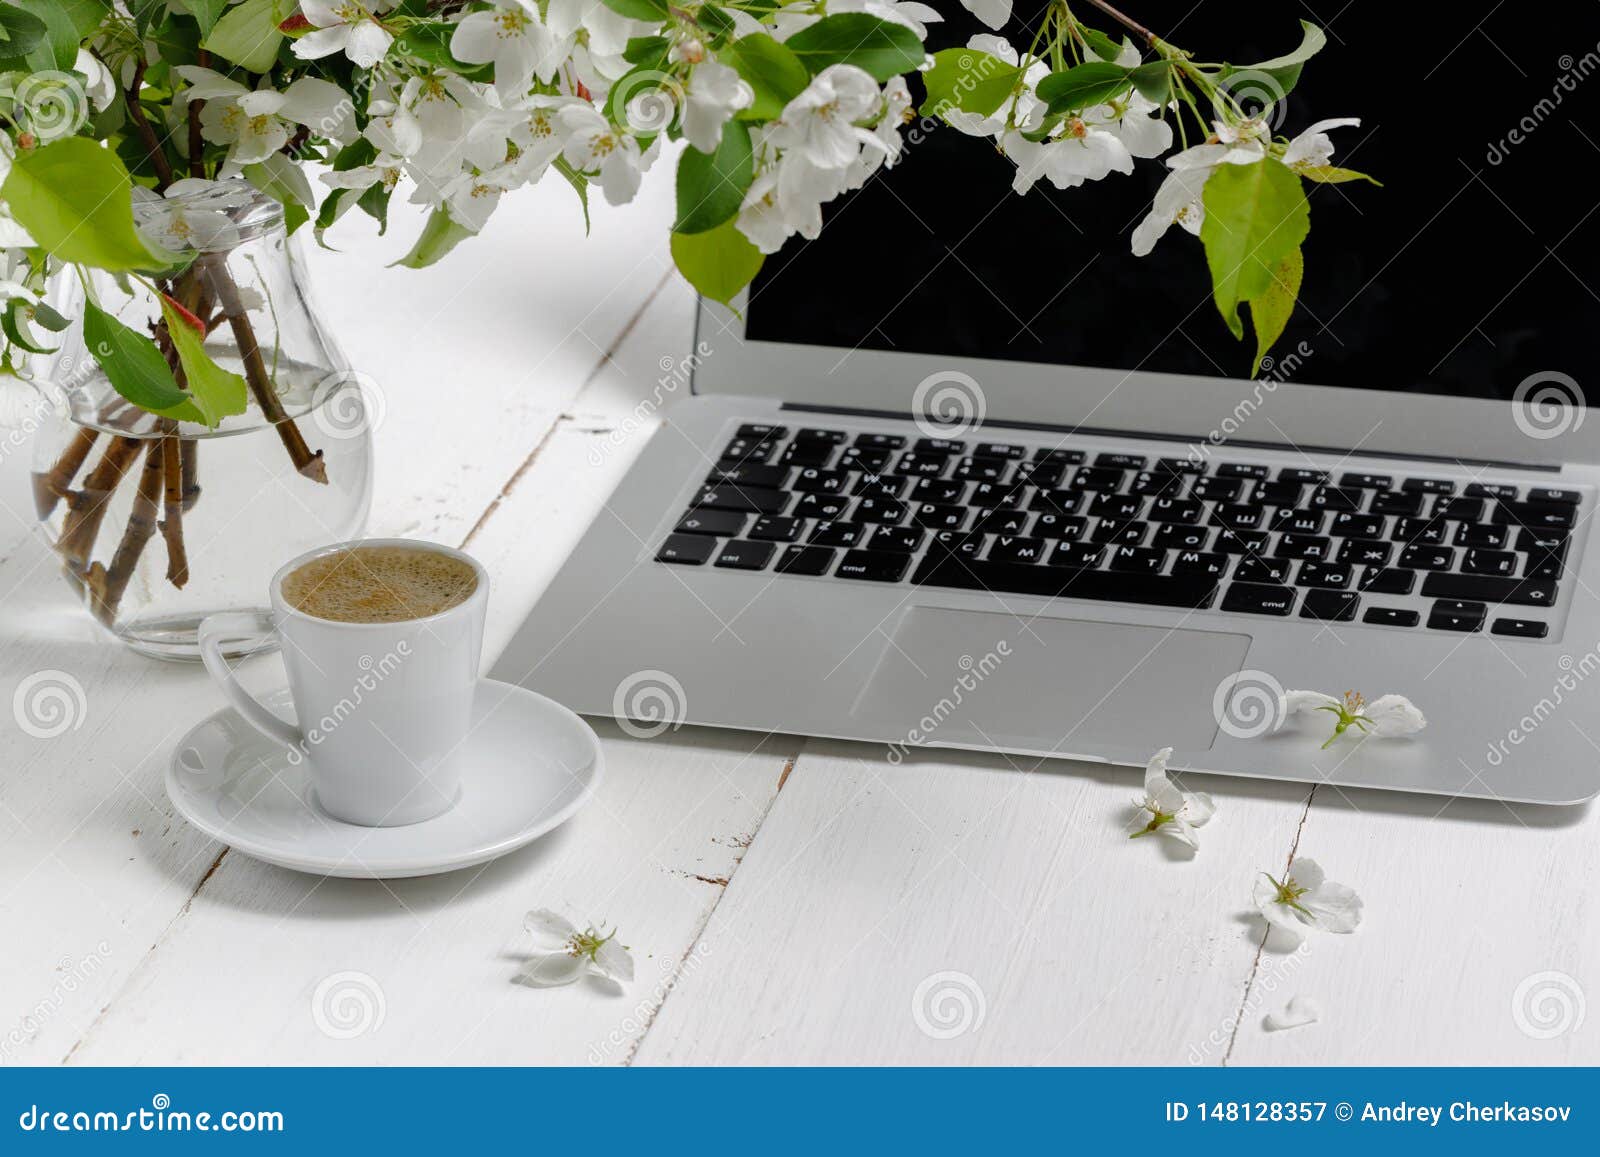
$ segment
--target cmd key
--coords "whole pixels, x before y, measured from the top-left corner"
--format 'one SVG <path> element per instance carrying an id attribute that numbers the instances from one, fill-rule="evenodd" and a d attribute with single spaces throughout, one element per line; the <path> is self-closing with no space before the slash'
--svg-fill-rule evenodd
<path id="1" fill-rule="evenodd" d="M 1234 582 L 1228 589 L 1221 606 L 1222 611 L 1285 616 L 1292 611 L 1296 598 L 1296 592 L 1289 587 L 1241 582 Z"/>

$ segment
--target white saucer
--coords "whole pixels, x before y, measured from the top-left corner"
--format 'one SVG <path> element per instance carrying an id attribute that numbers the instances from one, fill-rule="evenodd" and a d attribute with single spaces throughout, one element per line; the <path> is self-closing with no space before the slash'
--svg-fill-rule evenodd
<path id="1" fill-rule="evenodd" d="M 305 763 L 291 764 L 287 750 L 257 732 L 229 707 L 209 717 L 178 741 L 166 776 L 167 793 L 180 813 L 204 832 L 243 853 L 278 866 L 319 875 L 361 878 L 389 878 L 431 875 L 480 864 L 522 846 L 566 821 L 592 796 L 600 780 L 603 760 L 597 736 L 579 716 L 545 697 L 514 685 L 483 678 L 478 684 L 463 776 L 462 798 L 442 816 L 402 827 L 368 828 L 332 819 L 317 806 Z M 292 718 L 287 689 L 265 697 L 274 710 Z"/>

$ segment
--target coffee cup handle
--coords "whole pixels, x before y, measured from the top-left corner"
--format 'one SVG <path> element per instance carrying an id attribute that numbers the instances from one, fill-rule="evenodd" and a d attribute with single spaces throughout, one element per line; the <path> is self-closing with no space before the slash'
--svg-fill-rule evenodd
<path id="1" fill-rule="evenodd" d="M 303 740 L 302 732 L 262 704 L 238 682 L 222 653 L 222 647 L 228 641 L 261 635 L 263 616 L 254 612 L 231 612 L 210 615 L 199 624 L 198 647 L 205 668 L 220 687 L 234 709 L 249 723 L 266 736 L 290 747 L 299 746 Z"/>

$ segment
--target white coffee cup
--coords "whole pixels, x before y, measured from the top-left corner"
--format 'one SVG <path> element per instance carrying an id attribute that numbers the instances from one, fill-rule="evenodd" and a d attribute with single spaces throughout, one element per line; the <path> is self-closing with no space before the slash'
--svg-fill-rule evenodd
<path id="1" fill-rule="evenodd" d="M 401 539 L 368 539 L 325 546 L 289 561 L 271 579 L 272 626 L 279 638 L 298 724 L 290 724 L 240 686 L 222 655 L 227 641 L 260 633 L 261 617 L 254 613 L 225 613 L 208 616 L 199 628 L 199 649 L 205 666 L 243 718 L 267 736 L 291 748 L 290 762 L 307 762 L 317 801 L 328 815 L 348 823 L 377 827 L 400 826 L 433 818 L 453 806 L 461 791 L 461 768 L 479 673 L 489 582 L 481 565 L 464 553 L 437 544 Z M 392 622 L 347 622 L 315 617 L 289 604 L 282 593 L 285 577 L 316 557 L 357 547 L 394 547 L 439 552 L 472 566 L 478 581 L 466 600 L 432 616 Z"/>

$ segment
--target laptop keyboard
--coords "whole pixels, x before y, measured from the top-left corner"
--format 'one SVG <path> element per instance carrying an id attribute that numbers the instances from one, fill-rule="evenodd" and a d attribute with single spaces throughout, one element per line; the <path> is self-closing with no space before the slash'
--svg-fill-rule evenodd
<path id="1" fill-rule="evenodd" d="M 1475 632 L 1534 639 L 1546 637 L 1583 498 L 1576 489 L 1265 464 L 1240 460 L 1204 464 L 1185 458 L 827 428 L 742 424 L 654 557 L 662 563 L 835 579 L 1102 601 L 1452 632 Z"/>

